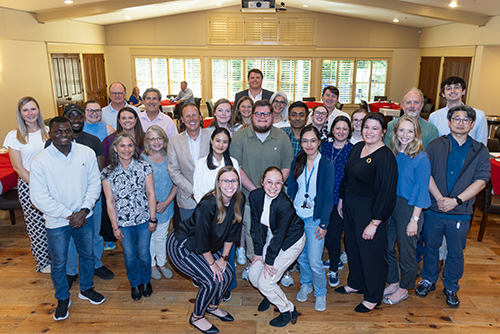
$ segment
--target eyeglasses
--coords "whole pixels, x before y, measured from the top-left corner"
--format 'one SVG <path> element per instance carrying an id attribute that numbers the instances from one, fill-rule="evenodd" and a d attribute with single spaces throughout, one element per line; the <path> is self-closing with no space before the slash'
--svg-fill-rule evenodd
<path id="1" fill-rule="evenodd" d="M 355 123 L 362 123 L 363 119 L 353 119 L 352 122 Z"/>
<path id="2" fill-rule="evenodd" d="M 124 92 L 111 92 L 110 95 L 123 95 L 126 93 Z"/>
<path id="3" fill-rule="evenodd" d="M 153 142 L 159 142 L 165 140 L 161 137 L 155 137 L 153 138 L 148 138 L 148 141 Z"/>
<path id="4" fill-rule="evenodd" d="M 224 185 L 229 185 L 229 184 L 233 185 L 237 185 L 238 184 L 238 180 L 236 179 L 220 179 L 219 182 L 220 183 Z"/>
<path id="5" fill-rule="evenodd" d="M 271 116 L 271 112 L 254 112 L 255 117 L 261 118 L 262 117 L 267 118 Z"/>
<path id="6" fill-rule="evenodd" d="M 278 181 L 274 182 L 270 180 L 265 180 L 264 182 L 266 186 L 271 187 L 274 185 L 274 186 L 278 187 L 282 187 L 284 183 L 282 181 Z"/>
<path id="7" fill-rule="evenodd" d="M 273 104 L 278 104 L 285 105 L 285 101 L 275 100 L 274 99 Z"/>
<path id="8" fill-rule="evenodd" d="M 85 110 L 91 114 L 96 114 L 102 112 L 102 109 L 87 109 Z"/>
<path id="9" fill-rule="evenodd" d="M 468 124 L 472 122 L 473 121 L 469 118 L 465 118 L 455 117 L 456 118 L 451 118 L 451 121 L 455 124 L 463 123 L 464 124 Z"/>
<path id="10" fill-rule="evenodd" d="M 306 140 L 308 139 L 303 139 L 300 141 L 302 142 L 300 143 L 305 145 L 310 143 L 312 144 L 316 144 L 318 141 L 318 139 L 314 139 Z"/>
<path id="11" fill-rule="evenodd" d="M 316 115 L 323 116 L 327 116 L 327 112 L 315 111 L 314 114 Z"/>

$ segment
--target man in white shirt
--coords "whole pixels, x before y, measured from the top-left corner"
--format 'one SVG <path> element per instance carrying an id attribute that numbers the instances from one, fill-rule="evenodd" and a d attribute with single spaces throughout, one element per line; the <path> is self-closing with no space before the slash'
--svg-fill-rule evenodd
<path id="1" fill-rule="evenodd" d="M 140 112 L 137 108 L 128 104 L 125 99 L 126 97 L 126 88 L 121 82 L 115 82 L 110 85 L 109 90 L 109 95 L 111 100 L 110 104 L 102 108 L 102 118 L 101 122 L 105 123 L 109 125 L 116 130 L 117 128 L 117 117 L 118 113 L 122 108 L 127 106 L 132 108 L 139 114 Z"/>
<path id="2" fill-rule="evenodd" d="M 143 100 L 145 107 L 145 111 L 138 114 L 144 133 L 152 125 L 157 125 L 161 127 L 165 132 L 169 139 L 178 134 L 177 128 L 173 120 L 168 116 L 163 113 L 159 110 L 160 105 L 162 96 L 160 91 L 155 88 L 147 88 L 143 94 Z"/>
<path id="3" fill-rule="evenodd" d="M 52 141 L 51 145 L 36 156 L 31 163 L 30 176 L 30 194 L 32 202 L 43 214 L 46 223 L 50 257 L 52 263 L 51 276 L 55 291 L 55 296 L 58 300 L 58 305 L 53 317 L 56 321 L 65 319 L 69 316 L 68 309 L 71 303 L 68 282 L 66 275 L 69 239 L 73 238 L 79 256 L 80 289 L 79 298 L 90 301 L 94 305 L 104 303 L 105 297 L 93 290 L 94 261 L 93 252 L 93 214 L 92 210 L 101 192 L 101 181 L 95 153 L 91 148 L 77 143 L 72 142 L 73 132 L 70 122 L 64 117 L 56 117 L 51 120 L 49 135 Z"/>
<path id="4" fill-rule="evenodd" d="M 200 158 L 206 156 L 209 152 L 209 148 L 211 135 L 212 131 L 201 128 L 201 115 L 197 107 L 194 103 L 188 103 L 183 106 L 181 119 L 187 130 L 175 136 L 168 142 L 167 157 L 168 171 L 172 181 L 177 187 L 177 194 L 176 198 L 178 203 L 181 220 L 189 218 L 193 212 L 196 206 L 193 193 L 193 180 L 195 165 Z"/>
<path id="5" fill-rule="evenodd" d="M 441 95 L 448 101 L 446 106 L 430 114 L 429 121 L 437 127 L 439 136 L 445 135 L 451 133 L 448 124 L 447 114 L 449 109 L 463 104 L 462 99 L 466 92 L 466 83 L 461 77 L 451 76 L 444 80 L 441 84 Z M 484 111 L 474 108 L 476 112 L 476 120 L 473 129 L 470 131 L 469 136 L 487 146 L 488 133 L 487 122 Z"/>
<path id="6" fill-rule="evenodd" d="M 259 100 L 265 100 L 270 101 L 273 94 L 273 92 L 263 89 L 262 90 L 263 75 L 262 71 L 254 68 L 248 72 L 248 81 L 249 89 L 239 92 L 235 95 L 234 106 L 236 107 L 240 99 L 245 96 L 249 96 L 254 103 Z"/>

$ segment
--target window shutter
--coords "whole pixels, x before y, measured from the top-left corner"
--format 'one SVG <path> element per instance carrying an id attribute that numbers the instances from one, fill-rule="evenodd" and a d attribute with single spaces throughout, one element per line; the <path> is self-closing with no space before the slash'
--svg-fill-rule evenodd
<path id="1" fill-rule="evenodd" d="M 152 87 L 159 89 L 162 94 L 162 96 L 166 98 L 168 91 L 168 85 L 167 58 L 152 58 L 152 65 L 153 83 Z"/>
<path id="2" fill-rule="evenodd" d="M 278 45 L 279 43 L 279 21 L 276 19 L 271 19 L 263 18 L 262 21 L 262 44 L 267 45 Z"/>
<path id="3" fill-rule="evenodd" d="M 261 19 L 246 19 L 245 22 L 245 44 L 261 44 L 262 27 L 261 26 Z"/>
<path id="4" fill-rule="evenodd" d="M 135 58 L 136 78 L 136 83 L 142 93 L 143 92 L 148 88 L 151 87 L 151 72 L 150 59 L 148 58 Z"/>
<path id="5" fill-rule="evenodd" d="M 354 60 L 339 60 L 338 79 L 337 87 L 340 92 L 339 101 L 344 104 L 348 104 L 352 103 L 352 88 L 353 82 L 354 64 Z"/>
<path id="6" fill-rule="evenodd" d="M 314 43 L 314 19 L 312 18 L 299 18 L 301 19 L 297 19 L 297 23 L 296 42 L 297 45 L 313 45 Z"/>

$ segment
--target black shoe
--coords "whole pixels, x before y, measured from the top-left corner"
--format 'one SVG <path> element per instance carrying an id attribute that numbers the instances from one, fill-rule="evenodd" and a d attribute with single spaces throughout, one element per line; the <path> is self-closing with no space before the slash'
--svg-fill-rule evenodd
<path id="1" fill-rule="evenodd" d="M 104 302 L 105 301 L 105 297 L 101 294 L 95 291 L 95 290 L 91 288 L 84 291 L 80 291 L 79 295 L 78 295 L 80 299 L 90 301 L 90 303 L 94 305 L 98 305 Z"/>
<path id="2" fill-rule="evenodd" d="M 427 280 L 421 280 L 420 282 L 419 280 L 419 285 L 415 290 L 415 294 L 420 297 L 426 297 L 430 291 L 434 291 L 436 289 L 436 285 Z"/>
<path id="3" fill-rule="evenodd" d="M 295 309 L 291 312 L 286 312 L 280 313 L 280 315 L 269 322 L 270 325 L 274 327 L 283 327 L 287 325 L 290 321 L 293 325 L 297 322 L 297 318 L 298 314 L 295 307 L 293 308 Z"/>
<path id="4" fill-rule="evenodd" d="M 75 281 L 78 279 L 78 274 L 74 275 L 67 275 L 68 286 L 68 290 L 70 290 Z"/>
<path id="5" fill-rule="evenodd" d="M 142 291 L 142 295 L 145 297 L 150 297 L 152 295 L 153 291 L 152 287 L 150 282 L 144 285 L 143 284 Z"/>
<path id="6" fill-rule="evenodd" d="M 193 313 L 190 318 L 189 323 L 191 326 L 205 334 L 214 334 L 219 333 L 219 332 L 218 328 L 213 325 L 207 330 L 203 330 L 199 328 L 195 325 L 194 326 L 193 317 Z M 197 320 L 199 320 L 198 318 Z"/>
<path id="7" fill-rule="evenodd" d="M 450 291 L 445 288 L 442 290 L 446 297 L 446 302 L 448 306 L 456 308 L 460 306 L 460 302 L 458 297 L 455 292 Z"/>
<path id="8" fill-rule="evenodd" d="M 104 280 L 110 280 L 114 278 L 114 273 L 106 267 L 104 266 L 102 266 L 94 270 L 94 275 Z"/>
<path id="9" fill-rule="evenodd" d="M 228 302 L 231 298 L 231 292 L 229 291 L 227 291 L 223 296 L 221 300 L 223 301 L 221 302 Z"/>
<path id="10" fill-rule="evenodd" d="M 351 293 L 359 294 L 363 294 L 365 293 L 361 290 L 349 292 L 346 291 L 345 286 L 340 286 L 342 287 L 339 287 L 334 290 L 336 293 L 343 294 L 353 294 Z"/>
<path id="11" fill-rule="evenodd" d="M 270 303 L 267 298 L 264 298 L 260 304 L 259 303 L 258 310 L 259 312 L 263 312 L 269 309 L 270 305 Z"/>
<path id="12" fill-rule="evenodd" d="M 221 321 L 228 322 L 234 321 L 234 318 L 226 311 L 225 310 L 226 314 L 225 316 L 220 316 L 213 313 L 211 313 L 217 309 L 218 308 L 216 308 L 212 310 L 209 308 L 208 307 L 206 312 L 214 316 L 215 316 L 221 320 Z"/>
<path id="13" fill-rule="evenodd" d="M 71 302 L 69 298 L 68 299 L 62 300 L 58 300 L 58 304 L 55 312 L 52 318 L 56 321 L 65 320 L 69 315 L 68 309 L 71 304 Z"/>
<path id="14" fill-rule="evenodd" d="M 355 307 L 354 311 L 360 313 L 367 313 L 373 311 L 373 310 L 379 308 L 377 307 L 381 305 L 381 302 L 378 302 L 373 309 L 370 309 L 366 307 L 363 303 L 361 303 Z"/>
<path id="15" fill-rule="evenodd" d="M 195 288 L 198 288 L 202 285 L 193 279 L 192 282 L 192 283 Z"/>
<path id="16" fill-rule="evenodd" d="M 142 284 L 137 287 L 135 287 L 131 288 L 131 296 L 134 301 L 137 301 L 141 299 L 142 295 Z"/>

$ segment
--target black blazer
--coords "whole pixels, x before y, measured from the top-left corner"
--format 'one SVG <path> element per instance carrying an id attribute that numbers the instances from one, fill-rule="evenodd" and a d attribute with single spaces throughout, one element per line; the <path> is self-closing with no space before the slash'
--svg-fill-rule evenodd
<path id="1" fill-rule="evenodd" d="M 245 96 L 249 96 L 249 91 L 248 89 L 237 93 L 235 96 L 234 105 L 234 109 L 236 110 L 237 105 L 240 99 Z M 271 98 L 274 93 L 270 91 L 263 89 L 262 90 L 262 100 L 265 100 L 270 101 Z"/>
<path id="2" fill-rule="evenodd" d="M 270 226 L 273 236 L 267 249 L 265 263 L 272 266 L 281 248 L 285 251 L 297 242 L 304 234 L 304 223 L 300 217 L 296 214 L 293 203 L 289 197 L 283 191 L 271 202 L 269 220 Z M 254 253 L 259 256 L 263 256 L 263 248 L 267 240 L 267 226 L 260 223 L 263 209 L 265 193 L 263 188 L 258 188 L 250 193 L 249 198 L 251 213 L 251 234 L 254 245 Z"/>

